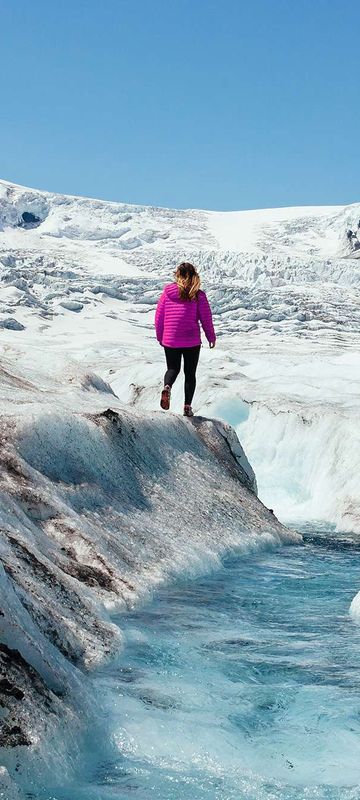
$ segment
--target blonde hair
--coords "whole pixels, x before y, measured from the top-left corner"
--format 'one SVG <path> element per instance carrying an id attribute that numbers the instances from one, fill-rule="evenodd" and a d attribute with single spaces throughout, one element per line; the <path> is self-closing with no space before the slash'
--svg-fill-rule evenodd
<path id="1" fill-rule="evenodd" d="M 191 301 L 197 298 L 200 287 L 200 277 L 197 272 L 195 267 L 190 262 L 182 262 L 177 268 L 175 274 L 175 279 L 179 289 L 181 299 Z"/>

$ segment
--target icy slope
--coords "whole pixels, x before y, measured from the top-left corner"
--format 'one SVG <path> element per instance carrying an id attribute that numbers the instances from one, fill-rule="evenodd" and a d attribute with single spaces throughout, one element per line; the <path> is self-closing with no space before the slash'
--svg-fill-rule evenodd
<path id="1" fill-rule="evenodd" d="M 285 519 L 318 518 L 360 531 L 360 491 L 356 483 L 359 400 L 360 265 L 358 259 L 360 204 L 341 207 L 277 209 L 224 213 L 200 211 L 176 211 L 55 195 L 0 182 L 0 334 L 3 347 L 3 365 L 11 374 L 12 364 L 21 365 L 23 378 L 35 386 L 49 387 L 54 372 L 78 386 L 78 372 L 99 374 L 126 404 L 150 410 L 157 407 L 164 357 L 153 336 L 154 306 L 163 284 L 171 278 L 172 269 L 182 258 L 193 259 L 200 268 L 204 286 L 212 302 L 219 337 L 216 351 L 202 353 L 196 402 L 197 412 L 221 417 L 237 426 L 258 477 L 259 493 Z M 181 386 L 174 393 L 175 403 L 181 404 Z M 90 375 L 87 388 L 90 395 L 95 391 Z M 350 229 L 355 233 L 350 243 L 347 234 Z"/>
<path id="2" fill-rule="evenodd" d="M 166 579 L 182 571 L 194 573 L 211 567 L 225 551 L 235 548 L 246 551 L 297 539 L 257 500 L 254 474 L 232 430 L 222 423 L 197 417 L 194 421 L 158 412 L 147 414 L 123 410 L 104 384 L 79 378 L 80 389 L 72 381 L 36 391 L 14 372 L 4 374 L 3 397 L 9 392 L 19 399 L 1 417 L 1 523 L 0 622 L 1 706 L 0 744 L 4 747 L 0 760 L 20 786 L 42 786 L 55 769 L 71 770 L 76 762 L 77 746 L 96 706 L 89 676 L 92 668 L 111 658 L 121 645 L 121 633 L 108 616 L 113 609 L 131 607 Z"/>

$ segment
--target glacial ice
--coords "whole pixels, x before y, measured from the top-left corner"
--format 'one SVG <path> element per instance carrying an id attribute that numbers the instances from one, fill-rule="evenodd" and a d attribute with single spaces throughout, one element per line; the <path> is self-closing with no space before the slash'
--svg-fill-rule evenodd
<path id="1" fill-rule="evenodd" d="M 121 630 L 109 619 L 114 610 L 131 608 L 163 582 L 182 571 L 194 575 L 217 565 L 222 554 L 231 549 L 245 552 L 297 539 L 256 499 L 254 474 L 230 426 L 198 417 L 193 421 L 156 412 L 146 414 L 122 409 L 112 395 L 112 408 L 106 410 L 110 395 L 105 384 L 95 382 L 95 394 L 69 384 L 76 412 L 60 407 L 51 409 L 51 394 L 44 392 L 43 404 L 31 403 L 32 387 L 28 388 L 28 403 L 18 418 L 12 414 L 2 418 L 1 556 L 4 567 L 0 582 L 2 608 L 8 609 L 0 621 L 1 640 L 7 649 L 2 655 L 13 691 L 24 694 L 22 703 L 11 695 L 7 698 L 8 714 L 16 723 L 18 743 L 32 742 L 28 756 L 23 754 L 16 781 L 25 786 L 48 781 L 51 774 L 76 760 L 76 744 L 91 716 L 91 689 L 88 673 L 114 656 L 121 646 Z M 2 760 L 12 775 L 17 748 L 3 751 Z M 45 759 L 42 743 L 45 729 L 56 750 L 48 749 Z M 10 742 L 14 723 L 3 729 Z M 34 758 L 39 763 L 37 780 L 32 772 Z"/>
<path id="2" fill-rule="evenodd" d="M 297 208 L 223 213 L 187 210 L 177 211 L 55 195 L 1 182 L 0 211 L 0 331 L 10 362 L 28 361 L 28 352 L 37 369 L 63 363 L 64 371 L 81 369 L 100 375 L 123 401 L 150 411 L 157 405 L 164 358 L 153 336 L 153 313 L 159 292 L 183 254 L 197 263 L 215 312 L 219 348 L 211 354 L 202 353 L 197 398 L 197 412 L 206 415 L 247 403 L 254 411 L 240 431 L 246 438 L 248 455 L 259 473 L 260 496 L 268 498 L 273 491 L 271 463 L 282 468 L 280 453 L 263 465 L 259 464 L 260 449 L 251 423 L 257 413 L 259 437 L 263 419 L 262 439 L 267 438 L 267 425 L 280 412 L 291 417 L 293 424 L 274 425 L 282 438 L 277 444 L 271 433 L 272 447 L 290 450 L 294 446 L 293 425 L 302 454 L 291 460 L 292 481 L 281 481 L 281 497 L 270 504 L 293 519 L 294 501 L 300 515 L 307 510 L 314 519 L 335 520 L 340 529 L 349 526 L 358 529 L 354 447 L 346 456 L 348 471 L 340 471 L 334 455 L 327 457 L 331 427 L 348 448 L 346 431 L 352 430 L 356 439 L 359 390 L 358 372 L 360 251 L 351 250 L 346 234 L 349 228 L 357 230 L 360 205 L 313 208 Z M 311 441 L 319 436 L 316 459 L 323 476 L 321 487 L 316 476 L 309 477 Z M 25 210 L 42 218 L 41 226 L 26 231 L 17 227 L 18 219 Z M 8 318 L 15 318 L 19 333 L 6 327 Z M 339 502 L 334 519 L 334 488 Z M 177 402 L 181 392 L 177 387 L 174 396 Z M 319 416 L 328 421 L 320 425 Z"/>
<path id="3" fill-rule="evenodd" d="M 90 670 L 115 656 L 122 644 L 121 631 L 110 619 L 114 610 L 132 608 L 158 586 L 180 572 L 196 574 L 215 565 L 226 550 L 241 549 L 245 552 L 288 539 L 289 534 L 254 496 L 255 476 L 228 423 L 235 427 L 256 475 L 259 496 L 283 521 L 324 520 L 342 530 L 360 531 L 357 470 L 359 446 L 359 253 L 349 249 L 345 230 L 356 227 L 360 205 L 222 213 L 149 208 L 55 195 L 0 182 L 0 336 L 3 344 L 0 369 L 2 530 L 0 591 L 12 614 L 0 618 L 3 659 L 10 665 L 12 648 L 22 656 L 11 668 L 9 682 L 27 698 L 20 714 L 15 697 L 7 696 L 8 712 L 18 718 L 18 734 L 35 742 L 15 774 L 18 747 L 2 752 L 1 760 L 19 785 L 34 775 L 34 761 L 43 765 L 37 780 L 46 780 L 46 773 L 76 762 L 77 743 L 91 714 Z M 153 337 L 154 306 L 163 285 L 184 255 L 198 265 L 214 311 L 218 340 L 215 351 L 202 348 L 195 411 L 204 416 L 192 422 L 155 412 L 163 371 L 163 354 Z M 35 228 L 17 227 L 24 212 L 36 215 L 41 223 Z M 173 391 L 172 410 L 181 410 L 182 388 L 179 380 Z M 49 725 L 52 750 L 42 748 L 44 725 Z M 224 425 L 205 420 L 208 416 L 222 418 Z M 358 615 L 358 599 L 354 599 L 350 613 Z"/>
<path id="4" fill-rule="evenodd" d="M 25 800 L 25 796 L 14 783 L 11 779 L 8 772 L 5 767 L 0 766 L 0 796 L 1 800 Z"/>
<path id="5" fill-rule="evenodd" d="M 357 463 L 360 444 L 360 433 L 357 410 L 351 409 L 344 413 L 340 410 L 316 408 L 299 410 L 290 407 L 285 410 L 262 404 L 252 404 L 246 421 L 237 425 L 237 432 L 247 451 L 252 453 L 252 462 L 256 472 L 260 495 L 265 504 L 272 505 L 281 519 L 297 523 L 309 520 L 320 520 L 336 527 L 338 531 L 355 531 L 360 533 L 360 489 L 357 470 Z"/>

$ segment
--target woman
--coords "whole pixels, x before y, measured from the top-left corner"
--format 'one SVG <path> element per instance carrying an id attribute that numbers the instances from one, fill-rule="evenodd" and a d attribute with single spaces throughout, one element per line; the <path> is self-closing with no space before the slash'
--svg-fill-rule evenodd
<path id="1" fill-rule="evenodd" d="M 194 266 L 187 262 L 183 262 L 177 268 L 175 274 L 175 283 L 165 286 L 157 306 L 155 318 L 155 325 L 157 338 L 160 344 L 164 347 L 167 366 L 167 370 L 164 377 L 164 387 L 161 394 L 160 404 L 162 409 L 169 410 L 170 402 L 171 388 L 180 371 L 182 355 L 184 360 L 185 392 L 184 416 L 194 416 L 191 406 L 196 384 L 196 372 L 201 345 L 200 322 L 211 348 L 215 347 L 216 337 L 213 326 L 211 310 L 205 293 L 200 288 L 200 278 Z"/>

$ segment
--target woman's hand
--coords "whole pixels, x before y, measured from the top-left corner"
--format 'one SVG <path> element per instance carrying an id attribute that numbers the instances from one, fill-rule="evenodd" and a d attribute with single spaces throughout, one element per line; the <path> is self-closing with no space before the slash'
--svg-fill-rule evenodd
<path id="1" fill-rule="evenodd" d="M 215 347 L 216 342 L 210 342 L 209 345 L 210 349 L 216 348 Z"/>

